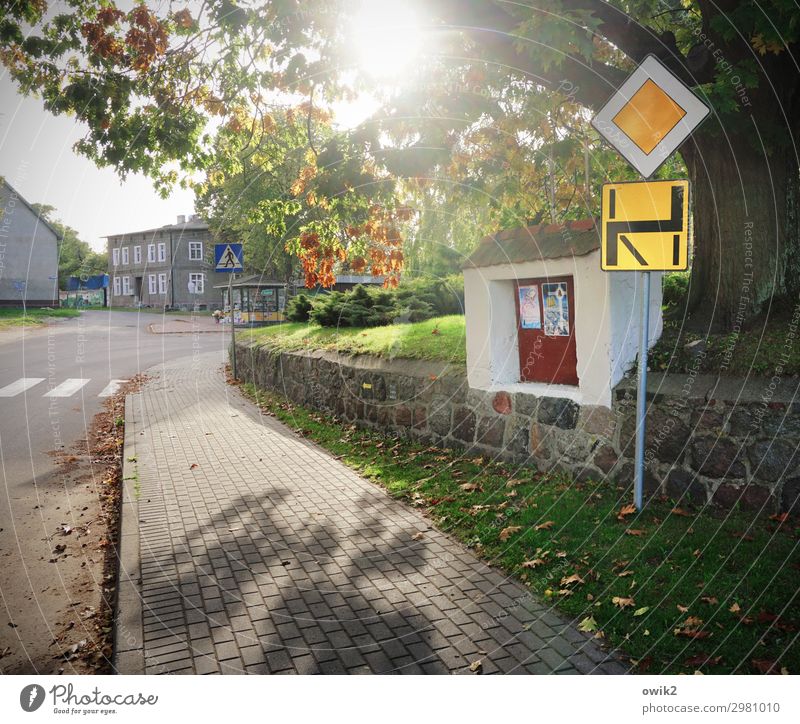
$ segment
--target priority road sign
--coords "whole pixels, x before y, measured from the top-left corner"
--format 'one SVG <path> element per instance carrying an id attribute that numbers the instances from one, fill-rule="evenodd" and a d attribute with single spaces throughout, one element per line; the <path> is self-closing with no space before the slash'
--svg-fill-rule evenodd
<path id="1" fill-rule="evenodd" d="M 221 244 L 215 244 L 215 271 L 220 272 L 225 272 L 238 273 L 243 271 L 243 248 L 241 243 L 223 243 Z"/>
<path id="2" fill-rule="evenodd" d="M 649 178 L 669 157 L 710 113 L 709 107 L 687 86 L 654 56 L 648 55 L 591 121 L 594 128 L 645 178 Z"/>
<path id="3" fill-rule="evenodd" d="M 686 270 L 688 265 L 689 229 L 688 218 L 689 184 L 687 180 L 618 183 L 604 184 L 602 195 L 601 268 L 605 271 L 665 271 Z"/>

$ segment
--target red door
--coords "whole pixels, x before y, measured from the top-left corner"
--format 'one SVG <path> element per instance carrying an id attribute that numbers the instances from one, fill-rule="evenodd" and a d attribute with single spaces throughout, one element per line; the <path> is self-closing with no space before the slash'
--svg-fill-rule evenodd
<path id="1" fill-rule="evenodd" d="M 521 381 L 573 385 L 578 385 L 576 348 L 574 328 L 574 284 L 571 276 L 518 280 L 515 289 Z"/>

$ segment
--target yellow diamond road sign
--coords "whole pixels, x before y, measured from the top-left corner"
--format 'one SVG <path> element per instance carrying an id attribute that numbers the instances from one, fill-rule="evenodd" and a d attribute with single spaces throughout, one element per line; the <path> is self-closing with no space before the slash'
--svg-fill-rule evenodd
<path id="1" fill-rule="evenodd" d="M 689 227 L 688 218 L 689 184 L 687 180 L 617 183 L 603 185 L 602 200 L 601 267 L 604 271 L 664 271 L 684 270 L 688 268 Z"/>
<path id="2" fill-rule="evenodd" d="M 711 111 L 692 91 L 654 56 L 648 56 L 622 85 L 601 110 L 592 118 L 592 126 L 645 178 L 649 178 L 669 157 L 707 116 Z"/>

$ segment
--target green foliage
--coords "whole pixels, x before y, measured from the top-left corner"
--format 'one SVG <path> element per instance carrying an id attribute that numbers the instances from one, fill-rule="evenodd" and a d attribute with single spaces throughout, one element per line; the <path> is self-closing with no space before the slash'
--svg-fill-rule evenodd
<path id="1" fill-rule="evenodd" d="M 666 308 L 685 308 L 687 302 L 690 278 L 690 274 L 687 270 L 686 272 L 673 272 L 664 274 L 662 283 L 663 297 L 663 303 Z"/>
<path id="2" fill-rule="evenodd" d="M 289 300 L 286 310 L 286 316 L 289 321 L 294 322 L 308 322 L 310 313 L 313 307 L 312 303 L 308 295 L 300 293 Z"/>
<path id="3" fill-rule="evenodd" d="M 444 315 L 463 314 L 463 280 L 460 275 L 437 280 L 415 279 L 405 282 L 395 290 L 357 285 L 352 291 L 321 294 L 312 301 L 313 308 L 309 316 L 311 320 L 325 327 L 372 327 L 399 323 L 418 322 Z"/>
<path id="4" fill-rule="evenodd" d="M 70 276 L 89 276 L 107 272 L 107 261 L 106 254 L 93 251 L 88 243 L 79 239 L 77 231 L 53 218 L 54 207 L 40 204 L 32 204 L 33 208 L 54 228 L 62 235 L 58 243 L 58 280 L 60 289 L 66 289 L 67 282 Z"/>

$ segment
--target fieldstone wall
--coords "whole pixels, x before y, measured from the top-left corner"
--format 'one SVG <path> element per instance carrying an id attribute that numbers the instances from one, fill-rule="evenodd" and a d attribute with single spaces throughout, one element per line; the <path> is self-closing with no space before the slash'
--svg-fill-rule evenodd
<path id="1" fill-rule="evenodd" d="M 607 479 L 625 484 L 632 484 L 635 429 L 635 381 L 626 379 L 615 390 L 612 408 L 581 406 L 567 399 L 469 389 L 464 369 L 441 363 L 395 360 L 321 352 L 282 353 L 237 344 L 239 379 L 282 394 L 295 403 L 328 413 L 342 421 L 385 430 L 430 443 L 534 466 L 540 470 L 566 471 L 576 479 Z M 800 403 L 795 402 L 800 379 L 778 378 L 745 381 L 690 374 L 686 375 L 651 375 L 648 387 L 648 411 L 645 496 L 665 495 L 685 505 L 709 503 L 727 508 L 736 506 L 767 513 L 785 511 L 800 512 Z"/>

